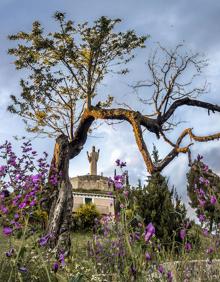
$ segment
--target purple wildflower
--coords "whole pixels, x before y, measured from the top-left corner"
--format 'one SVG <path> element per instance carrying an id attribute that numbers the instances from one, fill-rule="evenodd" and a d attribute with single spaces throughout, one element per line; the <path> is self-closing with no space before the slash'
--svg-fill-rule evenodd
<path id="1" fill-rule="evenodd" d="M 126 167 L 126 162 L 121 162 L 120 164 L 120 168 L 125 167 Z"/>
<path id="2" fill-rule="evenodd" d="M 45 246 L 50 238 L 52 237 L 51 234 L 48 234 L 40 238 L 38 242 L 39 242 L 40 246 Z"/>
<path id="3" fill-rule="evenodd" d="M 14 218 L 17 219 L 19 218 L 19 214 L 15 213 Z"/>
<path id="4" fill-rule="evenodd" d="M 191 251 L 192 247 L 192 246 L 188 241 L 185 245 L 185 249 L 187 252 Z"/>
<path id="5" fill-rule="evenodd" d="M 200 208 L 201 207 L 204 207 L 206 203 L 207 202 L 203 199 L 198 199 L 199 203 Z"/>
<path id="6" fill-rule="evenodd" d="M 207 164 L 206 166 L 204 163 L 203 170 L 203 171 L 208 172 L 209 168 Z"/>
<path id="7" fill-rule="evenodd" d="M 199 154 L 198 153 L 197 160 L 200 161 L 203 159 L 203 156 L 202 156 Z"/>
<path id="8" fill-rule="evenodd" d="M 6 236 L 12 235 L 11 234 L 13 231 L 13 229 L 9 227 L 4 227 L 3 230 L 3 234 Z"/>
<path id="9" fill-rule="evenodd" d="M 209 234 L 208 229 L 203 229 L 203 234 L 204 236 L 208 236 Z"/>
<path id="10" fill-rule="evenodd" d="M 181 240 L 185 240 L 184 239 L 186 235 L 186 231 L 187 230 L 183 229 L 181 230 L 180 231 L 180 236 Z"/>
<path id="11" fill-rule="evenodd" d="M 217 201 L 217 200 L 216 196 L 212 195 L 211 195 L 210 199 L 210 203 L 213 205 L 215 205 Z"/>
<path id="12" fill-rule="evenodd" d="M 56 273 L 58 270 L 59 266 L 58 262 L 55 262 L 52 267 L 52 270 Z"/>
<path id="13" fill-rule="evenodd" d="M 207 254 L 212 254 L 214 252 L 214 248 L 213 247 L 209 247 L 207 250 Z"/>
<path id="14" fill-rule="evenodd" d="M 3 214 L 7 214 L 8 212 L 8 208 L 3 206 L 1 208 Z"/>
<path id="15" fill-rule="evenodd" d="M 167 280 L 168 282 L 172 282 L 173 280 L 173 273 L 170 271 L 168 271 L 167 274 Z"/>
<path id="16" fill-rule="evenodd" d="M 200 214 L 199 216 L 199 220 L 201 223 L 205 221 L 206 219 L 205 215 L 204 214 Z"/>
<path id="17" fill-rule="evenodd" d="M 116 175 L 114 178 L 114 184 L 116 189 L 122 189 L 123 187 L 123 180 L 124 180 L 122 175 Z"/>
<path id="18" fill-rule="evenodd" d="M 23 203 L 20 203 L 18 207 L 21 209 L 25 208 L 27 205 L 27 203 L 25 202 L 21 202 Z"/>
<path id="19" fill-rule="evenodd" d="M 151 260 L 151 257 L 149 253 L 147 252 L 146 251 L 145 256 L 146 260 L 149 261 Z"/>
<path id="20" fill-rule="evenodd" d="M 120 166 L 121 162 L 118 158 L 116 161 L 115 161 L 117 166 Z"/>
<path id="21" fill-rule="evenodd" d="M 10 250 L 5 253 L 6 257 L 11 257 L 12 256 L 14 252 L 14 248 L 11 248 Z"/>
<path id="22" fill-rule="evenodd" d="M 201 176 L 199 178 L 199 182 L 200 184 L 204 184 L 205 183 L 205 179 Z"/>
<path id="23" fill-rule="evenodd" d="M 164 267 L 161 265 L 159 265 L 158 270 L 162 275 L 164 272 Z"/>
<path id="24" fill-rule="evenodd" d="M 32 178 L 32 182 L 35 184 L 39 182 L 40 178 L 40 175 L 38 174 L 31 177 Z"/>
<path id="25" fill-rule="evenodd" d="M 145 231 L 144 238 L 146 243 L 149 242 L 149 241 L 151 238 L 155 233 L 155 228 L 152 223 L 149 223 L 146 228 Z"/>
<path id="26" fill-rule="evenodd" d="M 63 253 L 62 252 L 59 256 L 59 261 L 61 264 L 63 268 L 65 265 L 65 257 Z"/>
<path id="27" fill-rule="evenodd" d="M 19 267 L 18 270 L 23 273 L 26 273 L 27 272 L 27 268 L 25 267 Z"/>

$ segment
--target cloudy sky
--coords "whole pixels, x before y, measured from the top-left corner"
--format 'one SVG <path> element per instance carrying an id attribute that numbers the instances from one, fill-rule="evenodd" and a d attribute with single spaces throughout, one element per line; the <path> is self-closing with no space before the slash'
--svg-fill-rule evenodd
<path id="1" fill-rule="evenodd" d="M 14 147 L 18 146 L 12 137 L 26 135 L 24 125 L 19 117 L 13 116 L 6 111 L 10 94 L 19 95 L 19 81 L 21 74 L 14 67 L 12 58 L 7 53 L 7 49 L 13 44 L 7 40 L 7 35 L 22 31 L 30 31 L 32 22 L 37 19 L 42 23 L 46 31 L 55 30 L 55 25 L 52 19 L 53 14 L 56 10 L 66 12 L 68 17 L 75 22 L 92 21 L 103 15 L 113 18 L 122 18 L 122 23 L 118 26 L 118 30 L 134 29 L 139 35 L 149 34 L 150 38 L 147 43 L 147 49 L 136 51 L 136 59 L 130 64 L 130 74 L 125 78 L 111 76 L 106 80 L 102 90 L 111 95 L 118 97 L 121 101 L 126 100 L 136 105 L 134 95 L 128 85 L 142 79 L 147 79 L 147 75 L 145 62 L 156 47 L 156 43 L 160 42 L 163 46 L 171 48 L 182 42 L 188 50 L 204 54 L 209 60 L 209 64 L 202 78 L 210 83 L 209 93 L 200 99 L 220 104 L 220 79 L 220 0 L 209 1 L 205 0 L 140 0 L 136 1 L 132 0 L 47 0 L 32 1 L 28 0 L 0 0 L 0 7 L 0 118 L 1 122 L 0 129 L 0 141 L 2 142 L 6 139 L 12 140 Z M 132 184 L 136 184 L 140 177 L 143 181 L 147 175 L 141 156 L 138 152 L 130 126 L 125 124 L 111 127 L 104 124 L 90 137 L 81 154 L 71 161 L 70 172 L 71 176 L 87 174 L 89 169 L 86 153 L 94 145 L 101 150 L 98 167 L 99 173 L 109 176 L 113 173 L 115 159 L 120 158 L 127 161 L 130 177 Z M 195 132 L 201 135 L 220 131 L 220 115 L 218 114 L 208 117 L 207 111 L 185 108 L 178 112 L 179 117 L 186 121 L 183 127 L 193 127 Z M 187 160 L 185 156 L 180 156 L 162 172 L 170 178 L 170 185 L 174 185 L 184 201 L 187 201 L 186 184 Z M 220 144 L 216 142 L 202 144 L 195 144 L 192 149 L 194 157 L 199 153 L 204 155 L 206 161 L 216 172 L 220 172 Z M 36 149 L 41 152 L 45 150 L 52 154 L 54 141 L 43 138 L 35 138 L 33 142 Z M 161 157 L 168 151 L 161 141 L 157 141 L 154 136 L 147 136 L 147 143 L 151 149 L 153 143 L 157 144 Z"/>

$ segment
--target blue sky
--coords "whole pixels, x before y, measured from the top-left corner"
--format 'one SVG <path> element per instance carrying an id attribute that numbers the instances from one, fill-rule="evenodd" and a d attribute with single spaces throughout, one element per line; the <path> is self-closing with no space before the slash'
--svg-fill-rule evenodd
<path id="1" fill-rule="evenodd" d="M 220 2 L 216 0 L 209 1 L 203 0 L 166 0 L 140 0 L 136 1 L 128 0 L 113 0 L 109 1 L 103 0 L 58 0 L 39 1 L 15 0 L 0 0 L 0 7 L 0 117 L 1 121 L 0 132 L 0 141 L 2 142 L 6 139 L 12 140 L 15 135 L 21 136 L 26 134 L 23 123 L 19 117 L 10 114 L 6 111 L 10 94 L 19 95 L 19 79 L 23 74 L 15 70 L 12 59 L 7 53 L 7 49 L 13 44 L 7 40 L 7 34 L 12 34 L 22 30 L 30 32 L 32 22 L 37 19 L 42 23 L 46 31 L 55 30 L 55 25 L 51 15 L 57 10 L 66 12 L 68 17 L 76 22 L 92 21 L 103 15 L 113 18 L 122 18 L 122 23 L 118 26 L 118 30 L 134 29 L 139 35 L 149 34 L 150 38 L 147 44 L 147 48 L 136 52 L 136 58 L 130 65 L 130 74 L 125 78 L 110 76 L 105 80 L 101 91 L 117 97 L 121 101 L 128 99 L 132 105 L 137 106 L 128 84 L 134 83 L 139 80 L 148 78 L 145 63 L 150 54 L 155 48 L 158 41 L 165 47 L 174 47 L 183 41 L 187 49 L 204 54 L 210 61 L 203 78 L 210 83 L 210 92 L 200 99 L 220 104 L 220 84 L 219 80 L 220 74 Z M 146 170 L 140 154 L 137 149 L 130 126 L 126 124 L 116 125 L 112 128 L 104 124 L 99 127 L 88 140 L 81 154 L 71 161 L 70 170 L 70 176 L 85 174 L 89 173 L 89 168 L 86 153 L 94 145 L 101 150 L 98 166 L 99 173 L 109 176 L 113 173 L 114 159 L 119 158 L 127 161 L 131 181 L 134 185 L 140 177 L 143 181 L 146 177 Z M 177 113 L 181 119 L 188 121 L 184 126 L 193 128 L 197 134 L 213 133 L 220 130 L 220 115 L 216 114 L 208 117 L 206 111 L 185 108 Z M 170 185 L 174 185 L 185 202 L 187 200 L 186 191 L 186 181 L 185 174 L 187 170 L 187 160 L 185 156 L 180 156 L 162 172 L 170 178 Z M 197 156 L 198 152 L 204 155 L 207 162 L 216 172 L 220 173 L 220 145 L 217 141 L 211 143 L 197 144 L 193 145 L 193 156 Z M 52 154 L 54 141 L 43 138 L 36 138 L 32 140 L 36 149 L 41 152 L 45 150 Z M 156 143 L 162 156 L 169 150 L 161 141 L 157 141 L 154 136 L 146 135 L 148 145 L 152 149 L 152 144 Z M 13 145 L 17 146 L 14 140 Z"/>

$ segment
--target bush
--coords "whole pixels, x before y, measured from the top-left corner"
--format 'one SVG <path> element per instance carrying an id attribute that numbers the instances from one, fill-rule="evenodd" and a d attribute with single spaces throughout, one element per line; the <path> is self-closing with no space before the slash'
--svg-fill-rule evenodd
<path id="1" fill-rule="evenodd" d="M 100 216 L 100 214 L 94 204 L 84 204 L 86 205 L 81 205 L 77 210 L 75 215 L 74 216 L 74 229 L 77 230 L 91 230 L 94 226 L 96 218 L 97 220 Z"/>

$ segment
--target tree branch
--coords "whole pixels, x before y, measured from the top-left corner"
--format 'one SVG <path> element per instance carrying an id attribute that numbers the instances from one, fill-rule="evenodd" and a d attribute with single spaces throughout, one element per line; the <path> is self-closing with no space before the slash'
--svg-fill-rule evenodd
<path id="1" fill-rule="evenodd" d="M 210 103 L 197 100 L 191 99 L 187 97 L 186 98 L 180 99 L 174 102 L 167 111 L 160 119 L 160 124 L 162 124 L 166 122 L 173 114 L 178 107 L 185 106 L 193 106 L 206 109 L 209 111 L 211 111 L 214 113 L 215 111 L 220 112 L 220 106 L 216 105 Z"/>

